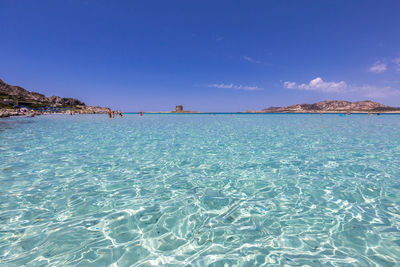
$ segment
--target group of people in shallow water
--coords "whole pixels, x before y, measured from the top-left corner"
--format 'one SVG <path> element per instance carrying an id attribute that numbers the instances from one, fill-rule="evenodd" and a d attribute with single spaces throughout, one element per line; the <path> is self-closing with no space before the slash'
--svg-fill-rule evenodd
<path id="1" fill-rule="evenodd" d="M 123 117 L 122 111 L 116 111 L 109 109 L 108 110 L 108 115 L 110 119 L 113 118 L 120 116 L 122 119 Z"/>

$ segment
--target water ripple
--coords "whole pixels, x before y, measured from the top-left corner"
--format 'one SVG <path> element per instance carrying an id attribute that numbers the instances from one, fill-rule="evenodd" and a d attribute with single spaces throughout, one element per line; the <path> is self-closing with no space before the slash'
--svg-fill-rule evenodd
<path id="1" fill-rule="evenodd" d="M 128 115 L 123 119 L 110 120 L 102 115 L 83 115 L 79 116 L 45 116 L 34 118 L 13 118 L 0 125 L 0 262 L 6 266 L 37 265 L 72 266 L 267 266 L 397 266 L 400 259 L 400 122 L 397 116 L 353 116 L 341 117 L 334 115 L 319 116 L 305 115 L 222 116 L 200 115 Z"/>

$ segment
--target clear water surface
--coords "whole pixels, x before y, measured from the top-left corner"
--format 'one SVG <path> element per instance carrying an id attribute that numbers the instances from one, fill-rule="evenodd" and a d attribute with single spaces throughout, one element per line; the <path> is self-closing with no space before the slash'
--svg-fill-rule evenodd
<path id="1" fill-rule="evenodd" d="M 400 259 L 400 116 L 333 115 L 145 115 L 130 114 L 121 119 L 109 120 L 106 115 L 60 115 L 0 120 L 0 266 L 234 266 L 398 266 Z"/>

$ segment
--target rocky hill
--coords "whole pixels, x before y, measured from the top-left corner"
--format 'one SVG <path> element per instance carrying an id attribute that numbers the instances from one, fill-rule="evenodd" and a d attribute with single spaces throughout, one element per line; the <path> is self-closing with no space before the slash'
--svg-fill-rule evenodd
<path id="1" fill-rule="evenodd" d="M 363 101 L 353 102 L 345 101 L 327 100 L 329 101 L 323 101 L 312 104 L 297 104 L 284 107 L 272 107 L 264 109 L 260 112 L 273 113 L 303 113 L 326 112 L 334 113 L 347 112 L 357 113 L 364 112 L 400 112 L 400 109 L 388 106 L 375 102 L 369 100 Z"/>
<path id="2" fill-rule="evenodd" d="M 45 95 L 36 92 L 32 92 L 18 86 L 9 85 L 0 79 L 0 110 L 2 114 L 9 114 L 14 115 L 19 114 L 19 107 L 25 107 L 34 110 L 41 109 L 51 110 L 54 112 L 63 112 L 67 108 L 77 113 L 106 113 L 108 108 L 87 106 L 85 103 L 77 99 L 71 98 L 64 98 L 57 96 L 46 97 Z"/>
<path id="3" fill-rule="evenodd" d="M 52 105 L 61 106 L 79 106 L 77 105 L 85 106 L 85 103 L 79 100 L 72 98 L 62 98 L 58 96 L 45 97 L 43 94 L 38 93 L 29 91 L 21 87 L 17 86 L 13 86 L 6 83 L 0 79 L 0 99 L 3 105 L 24 105 L 31 106 L 29 105 L 40 106 Z"/>

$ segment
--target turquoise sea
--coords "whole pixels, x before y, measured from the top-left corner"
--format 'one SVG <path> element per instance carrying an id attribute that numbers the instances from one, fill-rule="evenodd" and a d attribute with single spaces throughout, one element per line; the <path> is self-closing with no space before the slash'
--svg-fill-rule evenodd
<path id="1" fill-rule="evenodd" d="M 30 118 L 0 119 L 0 266 L 292 266 L 400 266 L 400 115 L 366 116 L 268 114 L 260 115 L 193 115 L 129 114 L 122 118 L 110 119 L 105 115 L 53 115 Z"/>

